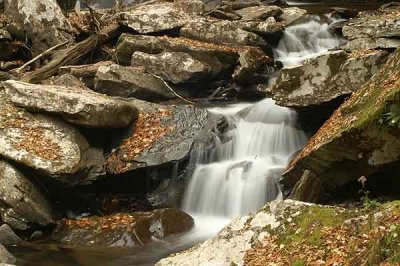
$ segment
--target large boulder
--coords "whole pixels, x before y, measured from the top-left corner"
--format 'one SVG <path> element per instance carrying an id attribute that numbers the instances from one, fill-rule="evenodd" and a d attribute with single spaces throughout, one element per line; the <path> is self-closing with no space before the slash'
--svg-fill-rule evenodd
<path id="1" fill-rule="evenodd" d="M 23 240 L 15 234 L 15 233 L 11 227 L 8 224 L 4 224 L 0 226 L 0 244 L 3 245 L 18 245 L 24 242 L 23 241 Z"/>
<path id="2" fill-rule="evenodd" d="M 349 51 L 360 50 L 387 49 L 395 49 L 399 47 L 400 47 L 400 41 L 399 39 L 391 38 L 375 38 L 367 37 L 365 38 L 359 38 L 352 40 L 348 41 L 345 45 L 342 46 L 342 49 Z"/>
<path id="3" fill-rule="evenodd" d="M 61 115 L 66 120 L 70 123 L 89 127 L 104 128 L 119 128 L 128 126 L 133 120 L 137 118 L 138 111 L 134 106 L 122 101 L 111 98 L 105 95 L 94 92 L 84 87 L 72 87 L 49 85 L 37 85 L 16 81 L 7 81 L 3 83 L 6 93 L 12 102 L 17 105 L 33 111 L 47 112 Z"/>
<path id="4" fill-rule="evenodd" d="M 284 21 L 282 22 L 286 25 L 284 26 L 288 26 L 295 23 L 300 21 L 303 17 L 304 18 L 307 13 L 307 10 L 296 7 L 287 7 L 289 8 L 284 8 L 282 9 L 283 13 L 279 16 L 279 20 Z"/>
<path id="5" fill-rule="evenodd" d="M 268 18 L 269 17 L 278 17 L 283 13 L 281 8 L 277 6 L 263 5 L 259 5 L 261 6 L 255 6 L 243 8 L 236 11 L 236 13 L 240 15 L 241 16 L 243 20 L 264 20 Z"/>
<path id="6" fill-rule="evenodd" d="M 95 77 L 94 83 L 95 87 L 94 86 L 95 91 L 112 96 L 129 97 L 134 97 L 140 99 L 152 101 L 166 99 L 171 99 L 176 97 L 161 79 L 149 73 L 147 73 L 143 67 L 129 67 L 113 64 L 111 65 L 99 67 Z"/>
<path id="7" fill-rule="evenodd" d="M 341 96 L 348 95 L 355 91 L 373 76 L 387 60 L 387 53 L 382 51 L 356 51 L 350 54 L 341 50 L 328 52 L 318 57 L 307 61 L 300 66 L 289 67 L 282 69 L 272 89 L 273 98 L 277 101 L 277 104 L 288 107 L 306 107 L 312 105 L 319 105 L 333 100 Z"/>
<path id="8" fill-rule="evenodd" d="M 366 83 L 351 96 L 331 117 L 310 140 L 301 153 L 297 155 L 283 175 L 283 183 L 288 188 L 296 187 L 292 193 L 293 197 L 300 200 L 309 200 L 309 187 L 314 187 L 313 201 L 323 200 L 325 193 L 330 193 L 351 182 L 355 182 L 361 177 L 376 173 L 384 169 L 397 173 L 400 159 L 399 118 L 400 68 L 400 48 L 390 58 L 386 64 Z M 306 187 L 301 183 L 309 183 Z M 389 114 L 389 118 L 384 114 Z"/>
<path id="9" fill-rule="evenodd" d="M 224 228 L 214 237 L 189 249 L 165 258 L 158 262 L 155 266 L 178 266 L 217 265 L 221 266 L 242 265 L 262 266 L 267 265 L 361 265 L 385 265 L 384 262 L 397 261 L 399 240 L 397 236 L 400 229 L 399 202 L 390 203 L 372 211 L 350 210 L 333 206 L 309 204 L 291 200 L 275 201 L 267 205 L 257 212 L 236 219 Z M 389 250 L 382 257 L 382 249 Z M 390 244 L 384 240 L 391 239 Z"/>
<path id="10" fill-rule="evenodd" d="M 16 262 L 17 260 L 4 246 L 0 244 L 0 265 L 8 266 L 12 266 L 11 264 Z"/>
<path id="11" fill-rule="evenodd" d="M 182 233 L 191 229 L 194 223 L 194 219 L 182 211 L 173 209 L 159 209 L 151 212 L 122 213 L 101 217 L 91 217 L 74 220 L 63 220 L 59 222 L 57 227 L 52 235 L 52 239 L 58 242 L 65 247 L 81 247 L 85 246 L 106 247 L 131 247 L 137 245 L 143 245 L 149 242 L 154 238 L 161 239 L 171 234 Z"/>
<path id="12" fill-rule="evenodd" d="M 173 3 L 158 3 L 146 5 L 141 6 L 129 11 L 121 13 L 120 21 L 123 24 L 142 34 L 155 33 L 179 28 L 183 27 L 190 19 L 189 14 L 182 11 L 177 5 Z"/>
<path id="13" fill-rule="evenodd" d="M 47 226 L 55 221 L 55 216 L 50 204 L 36 184 L 33 183 L 12 165 L 0 159 L 0 212 L 1 220 L 15 229 L 22 230 L 28 229 L 33 224 L 37 224 L 43 226 Z M 0 243 L 5 245 L 14 244 L 17 238 L 11 233 L 7 232 L 6 228 L 2 226 L 0 229 Z"/>
<path id="14" fill-rule="evenodd" d="M 140 66 L 144 67 L 147 71 L 175 84 L 186 83 L 195 83 L 207 79 L 211 71 L 211 67 L 204 63 L 197 60 L 188 54 L 180 52 L 163 52 L 159 54 L 149 54 L 137 51 L 132 56 L 132 66 L 140 67 Z"/>
<path id="15" fill-rule="evenodd" d="M 52 177 L 70 184 L 85 182 L 96 178 L 104 174 L 104 170 L 103 166 L 104 160 L 101 150 L 91 148 L 85 138 L 77 129 L 66 123 L 50 116 L 39 114 L 31 114 L 24 110 L 14 106 L 7 100 L 5 95 L 0 90 L 0 155 L 4 158 L 8 159 L 37 170 L 42 174 Z"/>
<path id="16" fill-rule="evenodd" d="M 68 20 L 64 15 L 56 0 L 5 0 L 5 14 L 8 16 L 9 20 L 13 22 L 24 31 L 32 42 L 32 46 L 31 50 L 35 56 L 36 55 L 60 43 L 67 41 L 73 41 L 73 36 L 68 32 L 73 32 L 73 28 Z"/>
<path id="17" fill-rule="evenodd" d="M 120 174 L 132 170 L 145 167 L 152 167 L 175 162 L 182 160 L 188 156 L 194 141 L 201 130 L 207 123 L 208 115 L 206 110 L 191 106 L 181 105 L 159 105 L 137 100 L 130 101 L 139 108 L 139 117 L 136 124 L 130 129 L 126 137 L 120 140 L 119 146 L 111 153 L 107 159 L 107 172 L 114 174 Z"/>
<path id="18" fill-rule="evenodd" d="M 350 20 L 348 24 L 343 27 L 343 35 L 351 40 L 361 38 L 400 38 L 400 7 L 395 8 L 387 10 L 383 9 L 376 11 L 371 12 L 371 11 L 360 12 L 360 14 L 355 18 Z"/>

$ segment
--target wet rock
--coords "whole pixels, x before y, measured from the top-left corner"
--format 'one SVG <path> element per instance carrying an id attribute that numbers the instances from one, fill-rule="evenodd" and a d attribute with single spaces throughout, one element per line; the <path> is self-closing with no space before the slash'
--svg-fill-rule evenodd
<path id="1" fill-rule="evenodd" d="M 132 57 L 132 66 L 143 67 L 149 72 L 162 77 L 162 78 L 175 84 L 184 83 L 195 83 L 207 78 L 210 71 L 210 67 L 185 53 L 177 52 L 165 52 L 155 55 L 148 54 L 141 52 L 135 52 Z"/>
<path id="2" fill-rule="evenodd" d="M 23 242 L 21 238 L 18 237 L 10 226 L 6 224 L 4 224 L 0 226 L 0 244 L 3 245 L 18 245 L 22 243 Z"/>
<path id="3" fill-rule="evenodd" d="M 132 54 L 137 51 L 138 51 L 150 54 L 158 54 L 164 52 L 180 52 L 188 54 L 197 60 L 204 62 L 211 66 L 217 75 L 222 69 L 228 68 L 237 63 L 238 55 L 237 50 L 231 47 L 220 45 L 216 45 L 192 40 L 185 38 L 177 38 L 163 37 L 122 34 L 118 42 L 116 49 L 116 61 L 121 64 L 130 66 Z"/>
<path id="4" fill-rule="evenodd" d="M 131 128 L 125 138 L 121 139 L 118 146 L 110 155 L 107 159 L 107 172 L 114 174 L 121 174 L 138 168 L 159 166 L 164 164 L 182 161 L 188 156 L 194 141 L 201 130 L 207 124 L 208 118 L 207 110 L 191 106 L 181 105 L 159 105 L 137 100 L 130 101 L 139 108 L 139 117 L 135 126 Z"/>
<path id="5" fill-rule="evenodd" d="M 351 40 L 341 47 L 343 49 L 347 51 L 360 50 L 364 50 L 383 49 L 395 49 L 399 47 L 400 47 L 400 41 L 399 39 L 389 38 L 360 38 L 352 40 Z"/>
<path id="6" fill-rule="evenodd" d="M 38 224 L 42 226 L 47 226 L 55 221 L 55 216 L 51 206 L 38 187 L 12 165 L 0 159 L 0 213 L 2 221 L 8 224 L 15 229 L 20 230 L 26 230 L 33 224 Z M 0 243 L 5 245 L 16 244 L 13 242 L 21 242 L 5 224 L 0 229 Z"/>
<path id="7" fill-rule="evenodd" d="M 178 8 L 178 6 L 172 3 L 155 3 L 157 4 L 152 4 L 141 6 L 130 11 L 122 13 L 120 19 L 121 23 L 131 28 L 139 33 L 143 34 L 154 33 L 164 31 L 171 30 L 183 27 L 190 19 L 189 14 L 182 11 Z"/>
<path id="8" fill-rule="evenodd" d="M 103 128 L 120 128 L 128 126 L 133 120 L 137 118 L 138 112 L 135 107 L 127 103 L 92 91 L 84 87 L 73 87 L 49 85 L 37 85 L 16 81 L 7 81 L 3 83 L 6 93 L 12 102 L 17 105 L 23 107 L 32 111 L 45 112 L 61 115 L 64 119 L 70 123 L 88 127 Z"/>
<path id="9" fill-rule="evenodd" d="M 11 264 L 16 262 L 17 260 L 12 254 L 8 252 L 8 251 L 4 246 L 0 244 L 0 265 L 8 266 L 12 266 Z"/>
<path id="10" fill-rule="evenodd" d="M 385 62 L 387 58 L 387 53 L 380 51 L 360 51 L 349 54 L 341 50 L 329 52 L 314 59 L 309 60 L 300 66 L 286 68 L 282 69 L 272 90 L 273 97 L 279 105 L 290 107 L 304 107 L 312 105 L 317 105 L 331 101 L 341 96 L 349 94 L 356 90 L 373 76 Z"/>
<path id="11" fill-rule="evenodd" d="M 171 99 L 176 97 L 164 83 L 162 80 L 149 73 L 146 73 L 144 68 L 140 67 L 127 67 L 114 64 L 112 65 L 99 67 L 95 79 L 95 91 L 112 96 L 129 97 L 134 97 L 140 99 L 155 101 L 153 100 Z"/>
<path id="12" fill-rule="evenodd" d="M 351 96 L 330 118 L 311 139 L 302 152 L 293 160 L 283 176 L 283 183 L 289 188 L 293 188 L 307 170 L 315 177 L 313 185 L 320 181 L 320 193 L 315 201 L 323 200 L 323 193 L 329 193 L 340 187 L 353 181 L 357 181 L 362 176 L 367 176 L 385 169 L 391 172 L 397 172 L 400 158 L 400 147 L 398 121 L 385 118 L 384 114 L 391 112 L 397 117 L 400 104 L 398 98 L 400 79 L 400 50 L 398 49 L 381 69 L 366 83 Z M 307 197 L 306 190 L 296 190 L 291 194 L 302 200 Z"/>
<path id="13" fill-rule="evenodd" d="M 64 15 L 56 0 L 5 0 L 5 13 L 8 17 L 10 21 L 12 21 L 25 32 L 27 36 L 32 42 L 32 46 L 31 50 L 35 56 L 36 55 L 60 43 L 67 41 L 73 41 L 73 36 L 66 32 L 73 32 L 73 29 L 67 18 Z"/>
<path id="14" fill-rule="evenodd" d="M 252 32 L 247 31 L 241 28 L 245 27 L 245 24 L 239 24 L 234 21 L 218 21 L 220 20 L 213 21 L 201 19 L 191 21 L 185 26 L 180 30 L 180 36 L 196 40 L 218 44 L 231 44 L 239 46 L 247 46 L 245 45 L 253 46 L 266 47 L 267 43 L 262 37 Z"/>
<path id="15" fill-rule="evenodd" d="M 255 6 L 243 8 L 235 12 L 241 16 L 243 20 L 264 20 L 268 18 L 269 17 L 279 17 L 282 13 L 282 9 L 276 6 L 265 5 L 261 5 L 259 6 Z"/>
<path id="16" fill-rule="evenodd" d="M 301 20 L 307 14 L 307 10 L 296 7 L 287 7 L 289 8 L 284 8 L 282 9 L 283 13 L 279 16 L 279 19 L 286 25 L 284 26 L 288 26 L 292 24 Z"/>
<path id="17" fill-rule="evenodd" d="M 194 219 L 182 211 L 173 209 L 160 209 L 150 212 L 141 212 L 122 214 L 116 214 L 109 216 L 84 218 L 77 220 L 64 220 L 59 223 L 56 229 L 53 233 L 52 238 L 63 246 L 68 247 L 80 247 L 85 246 L 106 247 L 129 247 L 139 245 L 143 245 L 149 242 L 154 238 L 161 239 L 171 234 L 182 233 L 191 229 L 194 223 Z"/>
<path id="18" fill-rule="evenodd" d="M 332 15 L 338 18 L 347 19 L 349 19 L 357 16 L 358 14 L 358 10 L 349 8 L 337 7 L 333 7 L 332 9 L 331 7 L 332 13 Z"/>
<path id="19" fill-rule="evenodd" d="M 83 183 L 95 179 L 104 174 L 102 155 L 101 151 L 91 148 L 86 140 L 77 129 L 66 123 L 50 116 L 39 114 L 32 114 L 25 111 L 10 104 L 7 100 L 4 94 L 0 93 L 0 155 L 4 158 L 8 159 L 37 170 L 42 174 L 49 176 L 69 184 Z"/>
<path id="20" fill-rule="evenodd" d="M 350 20 L 348 24 L 343 27 L 343 35 L 351 40 L 361 38 L 400 38 L 400 7 L 396 8 L 396 9 L 387 11 L 383 10 L 371 12 L 362 12 L 355 18 Z"/>

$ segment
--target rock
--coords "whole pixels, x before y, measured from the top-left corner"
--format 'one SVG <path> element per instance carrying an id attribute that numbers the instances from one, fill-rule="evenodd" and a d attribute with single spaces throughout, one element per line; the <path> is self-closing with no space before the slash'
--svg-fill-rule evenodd
<path id="1" fill-rule="evenodd" d="M 383 10 L 371 12 L 362 12 L 355 18 L 350 20 L 348 24 L 343 27 L 343 35 L 349 39 L 352 40 L 360 38 L 400 38 L 400 8 L 388 11 Z"/>
<path id="2" fill-rule="evenodd" d="M 187 250 L 171 255 L 155 264 L 157 266 L 184 266 L 207 265 L 229 266 L 234 265 L 316 265 L 322 261 L 335 261 L 340 260 L 343 265 L 349 265 L 356 260 L 359 265 L 369 264 L 367 261 L 374 261 L 374 265 L 379 265 L 385 261 L 395 261 L 399 242 L 397 238 L 391 242 L 394 249 L 389 255 L 382 258 L 380 249 L 387 245 L 377 243 L 391 236 L 400 229 L 398 221 L 399 213 L 399 203 L 395 201 L 384 205 L 376 210 L 362 211 L 358 209 L 352 210 L 332 206 L 311 204 L 290 200 L 271 202 L 257 212 L 234 220 L 220 231 L 216 236 Z M 384 228 L 391 224 L 391 230 L 385 230 L 376 238 L 376 228 Z M 350 249 L 349 244 L 358 252 L 346 252 L 341 255 L 338 251 Z M 397 221 L 392 223 L 391 219 Z"/>
<path id="3" fill-rule="evenodd" d="M 132 57 L 132 66 L 140 67 L 141 66 L 145 68 L 147 72 L 160 76 L 164 79 L 175 84 L 186 83 L 195 83 L 205 79 L 209 76 L 210 70 L 211 67 L 195 59 L 188 54 L 179 52 L 164 52 L 154 55 L 141 52 L 135 52 Z"/>
<path id="4" fill-rule="evenodd" d="M 8 252 L 8 251 L 4 246 L 0 244 L 0 265 L 4 264 L 4 266 L 12 266 L 11 263 L 15 263 L 17 260 L 12 254 Z"/>
<path id="5" fill-rule="evenodd" d="M 224 69 L 231 68 L 232 66 L 237 64 L 238 57 L 237 49 L 228 46 L 211 44 L 192 40 L 185 38 L 177 38 L 149 36 L 122 34 L 118 42 L 116 49 L 116 61 L 120 64 L 127 65 L 131 65 L 131 57 L 134 52 L 138 51 L 150 54 L 158 54 L 164 52 L 180 52 L 188 54 L 197 60 L 205 62 L 212 67 L 215 76 Z"/>
<path id="6" fill-rule="evenodd" d="M 250 46 L 267 47 L 267 42 L 260 36 L 252 32 L 247 31 L 241 28 L 245 25 L 245 23 L 241 24 L 235 23 L 235 21 L 221 21 L 219 20 L 211 21 L 203 19 L 196 20 L 192 20 L 180 30 L 180 36 L 195 40 L 217 44 L 232 44 L 238 46 L 244 46 L 248 45 Z"/>
<path id="7" fill-rule="evenodd" d="M 274 64 L 274 60 L 268 57 L 262 52 L 258 50 L 245 50 L 239 52 L 240 57 L 239 58 L 240 65 L 235 70 L 232 77 L 236 82 L 243 84 L 260 84 L 266 82 L 266 75 L 265 76 L 260 73 L 264 71 L 267 74 L 274 71 L 274 68 L 271 66 Z M 269 70 L 270 67 L 273 70 Z"/>
<path id="8" fill-rule="evenodd" d="M 144 68 L 140 67 L 127 67 L 115 64 L 108 66 L 103 66 L 99 67 L 95 78 L 95 91 L 112 96 L 129 97 L 134 97 L 140 99 L 155 101 L 153 100 L 171 99 L 176 97 L 164 83 L 162 80 L 149 73 L 146 73 Z"/>
<path id="9" fill-rule="evenodd" d="M 233 10 L 237 10 L 249 7 L 258 6 L 262 5 L 260 4 L 262 3 L 258 0 L 223 0 L 221 4 L 224 5 L 231 7 Z"/>
<path id="10" fill-rule="evenodd" d="M 398 48 L 384 66 L 366 83 L 359 89 L 343 104 L 334 113 L 331 117 L 310 140 L 302 152 L 293 160 L 283 176 L 282 181 L 287 188 L 293 188 L 307 170 L 314 176 L 317 181 L 321 183 L 321 193 L 315 201 L 323 200 L 322 192 L 331 193 L 336 189 L 351 182 L 356 182 L 360 177 L 378 173 L 383 169 L 393 172 L 398 171 L 400 152 L 400 143 L 396 120 L 387 120 L 385 113 L 392 112 L 394 116 L 398 116 L 399 99 L 395 96 L 400 92 L 400 52 Z M 297 195 L 297 198 L 302 200 L 307 197 L 305 191 L 294 190 L 292 195 Z"/>
<path id="11" fill-rule="evenodd" d="M 103 161 L 98 159 L 102 157 L 102 152 L 91 148 L 86 140 L 77 129 L 66 123 L 50 116 L 39 114 L 32 114 L 25 111 L 12 105 L 6 100 L 5 95 L 0 92 L 0 155 L 4 158 L 8 159 L 37 170 L 41 173 L 69 184 L 84 183 L 88 182 L 104 174 Z"/>
<path id="12" fill-rule="evenodd" d="M 3 245 L 18 245 L 22 243 L 23 242 L 21 238 L 18 237 L 10 226 L 6 224 L 4 224 L 0 226 L 0 244 Z M 10 165 L 7 166 L 11 167 Z"/>
<path id="13" fill-rule="evenodd" d="M 26 230 L 33 224 L 44 226 L 51 224 L 55 221 L 55 216 L 51 206 L 38 187 L 12 165 L 0 159 L 0 208 L 1 220 L 8 224 L 15 229 L 20 230 Z M 14 244 L 14 242 L 20 242 L 13 232 L 10 232 L 6 225 L 3 225 L 0 229 L 0 243 L 6 245 Z"/>
<path id="14" fill-rule="evenodd" d="M 340 19 L 349 19 L 357 16 L 358 14 L 358 10 L 350 8 L 337 7 L 333 7 L 331 8 L 332 12 L 332 15 Z"/>
<path id="15" fill-rule="evenodd" d="M 159 3 L 140 6 L 130 11 L 122 13 L 120 19 L 121 23 L 131 28 L 141 34 L 155 33 L 180 28 L 187 24 L 190 19 L 189 14 L 181 11 L 174 3 Z"/>
<path id="16" fill-rule="evenodd" d="M 76 77 L 70 74 L 63 74 L 59 76 L 54 76 L 42 81 L 41 84 L 48 85 L 58 86 L 77 87 L 85 88 L 85 84 L 80 80 Z"/>
<path id="17" fill-rule="evenodd" d="M 110 155 L 107 159 L 107 171 L 112 174 L 121 174 L 138 168 L 159 166 L 164 164 L 181 161 L 187 157 L 194 141 L 201 130 L 207 124 L 208 118 L 208 114 L 206 110 L 191 106 L 181 105 L 159 105 L 137 100 L 130 101 L 139 108 L 139 117 L 135 127 L 131 128 L 124 139 L 119 140 L 119 145 Z"/>
<path id="18" fill-rule="evenodd" d="M 73 41 L 73 36 L 66 32 L 73 32 L 73 28 L 65 16 L 55 0 L 5 0 L 5 14 L 8 16 L 9 20 L 15 22 L 18 26 L 25 31 L 27 36 L 32 42 L 32 46 L 31 50 L 35 56 L 36 55 L 60 43 L 67 41 Z"/>
<path id="19" fill-rule="evenodd" d="M 53 233 L 52 239 L 59 242 L 63 247 L 81 247 L 85 246 L 104 247 L 130 247 L 138 245 L 143 245 L 149 242 L 154 238 L 161 239 L 168 235 L 173 234 L 186 232 L 192 228 L 194 221 L 192 217 L 182 211 L 174 209 L 160 209 L 150 212 L 142 212 L 122 214 L 115 214 L 110 216 L 98 217 L 90 217 L 77 220 L 64 220 L 58 223 L 57 227 Z"/>
<path id="20" fill-rule="evenodd" d="M 288 107 L 304 107 L 312 105 L 319 105 L 333 100 L 341 96 L 348 95 L 355 91 L 373 76 L 385 62 L 387 58 L 387 53 L 382 51 L 360 51 L 349 54 L 341 50 L 336 51 L 332 51 L 307 61 L 301 66 L 290 67 L 282 69 L 272 90 L 273 97 L 277 102 L 277 104 Z"/>
<path id="21" fill-rule="evenodd" d="M 284 8 L 282 9 L 283 13 L 279 16 L 279 19 L 286 25 L 284 26 L 288 26 L 297 22 L 303 18 L 307 14 L 307 10 L 296 7 L 287 7 L 289 8 Z"/>
<path id="22" fill-rule="evenodd" d="M 259 6 L 255 6 L 243 8 L 235 12 L 241 16 L 243 20 L 264 20 L 268 18 L 269 17 L 278 17 L 283 13 L 281 8 L 274 6 L 265 5 L 261 5 Z"/>
<path id="23" fill-rule="evenodd" d="M 0 28 L 0 42 L 3 41 L 12 41 L 12 38 L 10 34 L 7 30 Z"/>
<path id="24" fill-rule="evenodd" d="M 399 47 L 400 47 L 400 41 L 399 39 L 389 38 L 360 38 L 352 40 L 351 40 L 341 47 L 343 49 L 347 51 L 360 50 L 364 50 L 383 49 L 395 49 Z"/>
<path id="25" fill-rule="evenodd" d="M 181 10 L 186 13 L 198 14 L 199 15 L 204 13 L 205 7 L 203 1 L 199 0 L 175 0 L 174 2 L 180 10 Z"/>
<path id="26" fill-rule="evenodd" d="M 210 15 L 211 16 L 215 18 L 226 20 L 240 20 L 242 17 L 239 15 L 233 12 L 228 12 L 217 9 L 217 10 L 211 12 Z"/>
<path id="27" fill-rule="evenodd" d="M 37 85 L 16 81 L 5 81 L 3 85 L 7 94 L 12 102 L 17 105 L 33 111 L 46 112 L 61 115 L 64 119 L 70 123 L 88 127 L 101 128 L 122 128 L 131 124 L 138 115 L 138 110 L 133 106 L 123 101 L 110 98 L 110 97 L 92 91 L 84 87 L 73 87 L 49 85 Z"/>

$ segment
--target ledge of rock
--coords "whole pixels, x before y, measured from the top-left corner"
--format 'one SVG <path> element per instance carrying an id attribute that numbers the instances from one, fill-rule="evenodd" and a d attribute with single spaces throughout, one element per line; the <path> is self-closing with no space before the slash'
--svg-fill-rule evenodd
<path id="1" fill-rule="evenodd" d="M 91 217 L 74 220 L 63 220 L 59 222 L 57 227 L 53 233 L 52 239 L 58 242 L 65 247 L 81 247 L 86 246 L 105 247 L 128 247 L 145 244 L 149 242 L 154 238 L 161 239 L 170 234 L 182 233 L 191 229 L 194 224 L 194 219 L 182 211 L 174 209 L 160 209 L 150 212 L 121 213 L 102 217 Z"/>
<path id="2" fill-rule="evenodd" d="M 176 97 L 164 83 L 163 80 L 149 73 L 146 73 L 144 67 L 127 67 L 114 64 L 107 66 L 100 66 L 96 74 L 94 82 L 95 87 L 95 91 L 106 94 L 111 96 L 130 97 L 146 100 L 152 100 L 171 99 Z"/>
<path id="3" fill-rule="evenodd" d="M 236 11 L 236 13 L 240 15 L 243 20 L 265 20 L 270 17 L 278 17 L 283 13 L 281 8 L 277 7 L 279 6 L 259 5 L 261 6 L 255 6 L 243 8 Z"/>
<path id="4" fill-rule="evenodd" d="M 246 265 L 262 266 L 267 265 L 318 265 L 322 261 L 333 264 L 338 261 L 345 265 L 354 263 L 362 265 L 375 255 L 379 258 L 373 264 L 382 266 L 382 262 L 395 260 L 398 250 L 397 246 L 387 257 L 379 256 L 379 250 L 374 250 L 379 242 L 391 236 L 400 229 L 400 223 L 399 202 L 393 202 L 382 206 L 378 209 L 368 213 L 331 206 L 311 204 L 290 200 L 270 202 L 258 212 L 237 219 L 223 229 L 215 236 L 192 248 L 170 256 L 158 262 L 156 266 L 219 265 L 219 266 Z M 377 233 L 376 227 L 382 229 Z"/>
<path id="5" fill-rule="evenodd" d="M 71 123 L 83 126 L 101 128 L 120 128 L 128 126 L 138 115 L 138 110 L 132 105 L 126 102 L 110 98 L 108 96 L 94 92 L 84 87 L 72 87 L 49 85 L 37 85 L 25 83 L 17 81 L 5 81 L 3 85 L 8 96 L 13 103 L 29 110 L 59 114 L 66 120 Z"/>
<path id="6" fill-rule="evenodd" d="M 52 177 L 70 184 L 86 182 L 104 174 L 104 158 L 101 151 L 91 148 L 86 140 L 80 132 L 69 124 L 46 115 L 29 113 L 24 110 L 14 106 L 7 100 L 5 94 L 0 91 L 0 155 L 3 157 L 34 169 L 45 175 Z"/>
<path id="7" fill-rule="evenodd" d="M 123 12 L 120 19 L 121 23 L 131 28 L 139 33 L 144 34 L 153 33 L 170 30 L 183 27 L 190 19 L 189 14 L 182 11 L 178 6 L 173 3 L 155 3 L 157 4 L 144 5 L 127 12 Z"/>
<path id="8" fill-rule="evenodd" d="M 208 120 L 208 115 L 206 110 L 190 106 L 182 105 L 159 105 L 137 100 L 131 100 L 132 103 L 139 108 L 139 117 L 137 123 L 129 131 L 126 137 L 120 141 L 120 144 L 107 159 L 107 172 L 114 174 L 121 174 L 131 170 L 145 167 L 158 166 L 167 163 L 179 161 L 187 157 L 195 139 Z"/>
<path id="9" fill-rule="evenodd" d="M 388 53 L 381 51 L 368 51 L 370 50 L 355 51 L 349 54 L 344 51 L 339 50 L 328 52 L 314 59 L 307 60 L 300 66 L 291 67 L 282 69 L 272 89 L 273 99 L 277 100 L 277 104 L 288 107 L 306 107 L 312 105 L 319 105 L 335 99 L 341 96 L 348 95 L 355 91 L 373 76 L 387 60 Z"/>
<path id="10" fill-rule="evenodd" d="M 384 49 L 395 49 L 399 47 L 400 47 L 400 39 L 390 38 L 356 38 L 358 39 L 351 40 L 344 45 L 341 48 L 347 51 L 362 50 Z"/>
<path id="11" fill-rule="evenodd" d="M 398 171 L 400 152 L 399 130 L 397 124 L 391 125 L 391 121 L 386 121 L 384 114 L 390 112 L 397 112 L 400 105 L 399 99 L 400 89 L 400 50 L 398 49 L 381 69 L 365 84 L 352 95 L 331 117 L 312 138 L 300 154 L 293 160 L 283 176 L 283 182 L 287 188 L 293 188 L 297 182 L 308 182 L 309 176 L 314 180 L 310 186 L 319 183 L 318 194 L 313 197 L 315 201 L 323 200 L 324 192 L 332 192 L 339 187 L 356 180 L 362 176 L 373 174 L 384 168 Z M 296 189 L 291 194 L 300 200 L 308 200 L 308 189 L 300 190 L 303 185 L 296 185 Z"/>
<path id="12" fill-rule="evenodd" d="M 4 246 L 0 244 L 0 265 L 5 266 L 13 266 L 12 263 L 15 263 L 17 260 Z"/>
<path id="13" fill-rule="evenodd" d="M 38 187 L 12 165 L 4 161 L 0 160 L 0 210 L 1 220 L 17 230 L 26 230 L 33 224 L 44 226 L 54 223 L 55 219 L 55 216 L 51 206 Z M 16 236 L 9 232 L 8 234 L 4 224 L 0 229 L 0 243 L 6 245 L 15 244 Z M 9 237 L 6 239 L 6 234 Z M 12 243 L 9 242 L 13 239 Z"/>
<path id="14" fill-rule="evenodd" d="M 67 41 L 73 41 L 72 35 L 66 32 L 73 32 L 73 28 L 68 20 L 64 15 L 56 0 L 5 0 L 5 13 L 10 20 L 16 23 L 22 30 L 26 32 L 27 36 L 32 42 L 32 50 L 35 56 L 36 55 L 60 43 Z"/>
<path id="15" fill-rule="evenodd" d="M 211 71 L 211 67 L 206 64 L 195 59 L 188 54 L 179 52 L 163 52 L 159 54 L 148 54 L 141 52 L 135 52 L 132 56 L 132 66 L 140 67 L 144 67 L 146 71 L 159 76 L 166 80 L 175 84 L 186 83 L 195 83 L 207 79 Z"/>

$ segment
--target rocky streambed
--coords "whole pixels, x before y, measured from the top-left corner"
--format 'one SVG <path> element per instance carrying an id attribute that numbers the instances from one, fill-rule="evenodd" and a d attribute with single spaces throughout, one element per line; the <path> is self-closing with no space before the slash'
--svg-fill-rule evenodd
<path id="1" fill-rule="evenodd" d="M 152 265 L 162 258 L 158 265 L 339 265 L 394 265 L 399 262 L 398 233 L 398 207 L 396 202 L 381 205 L 372 197 L 399 198 L 397 178 L 400 150 L 399 137 L 400 119 L 398 91 L 400 87 L 400 4 L 365 6 L 366 10 L 339 7 L 329 8 L 329 14 L 311 14 L 309 10 L 278 1 L 271 3 L 250 0 L 204 1 L 199 0 L 153 1 L 138 3 L 118 3 L 113 8 L 97 9 L 85 4 L 74 10 L 62 10 L 56 1 L 5 0 L 0 6 L 0 263 L 20 265 Z M 256 102 L 264 98 L 273 98 L 254 104 L 225 106 L 237 102 Z M 248 214 L 274 198 L 289 200 L 274 201 L 255 213 Z M 253 178 L 269 180 L 259 185 L 251 185 Z M 217 233 L 233 217 L 242 216 Z M 316 205 L 302 202 L 327 203 L 341 206 Z M 362 196 L 362 202 L 349 205 L 342 202 L 357 201 Z"/>

